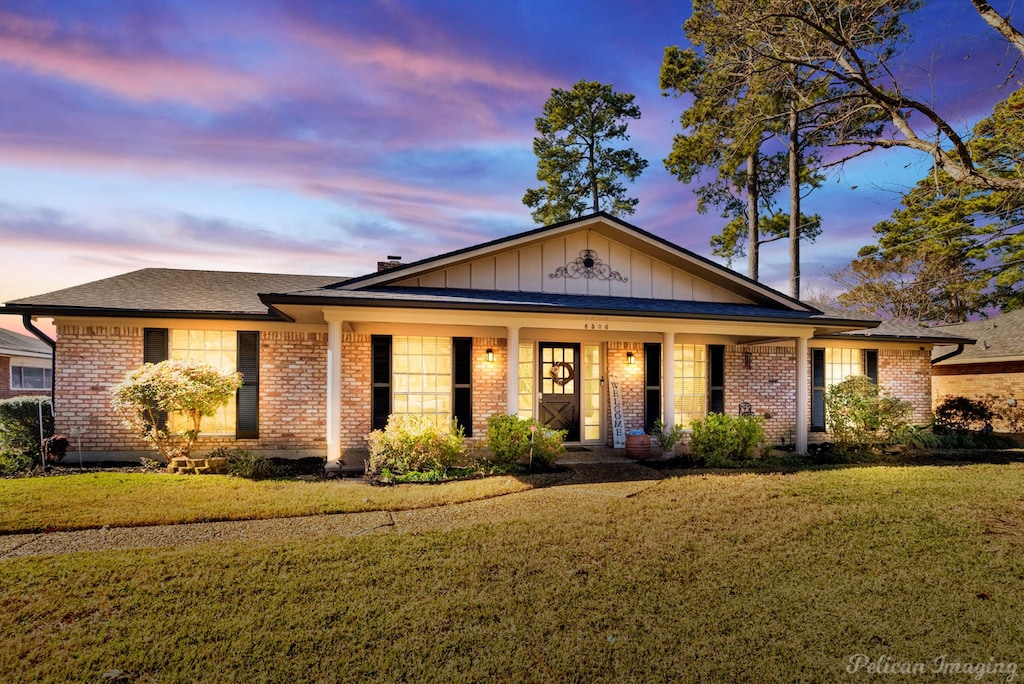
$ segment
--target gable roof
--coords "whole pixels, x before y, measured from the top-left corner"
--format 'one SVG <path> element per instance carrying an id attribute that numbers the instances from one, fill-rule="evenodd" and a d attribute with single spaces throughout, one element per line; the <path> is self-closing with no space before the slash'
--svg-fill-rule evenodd
<path id="1" fill-rule="evenodd" d="M 49 357 L 51 353 L 50 347 L 37 338 L 17 333 L 0 327 L 0 355 L 16 356 L 21 355 L 41 357 Z"/>
<path id="2" fill-rule="evenodd" d="M 972 346 L 968 346 L 960 353 L 945 359 L 941 358 L 955 351 L 954 347 L 936 348 L 933 352 L 933 360 L 938 365 L 949 365 L 973 363 L 987 363 L 1012 360 L 1024 360 L 1024 309 L 1004 313 L 994 318 L 940 327 L 941 330 L 977 340 Z"/>
<path id="3" fill-rule="evenodd" d="M 815 307 L 788 296 L 649 232 L 604 212 L 600 212 L 534 229 L 374 273 L 367 274 L 335 284 L 325 289 L 350 290 L 366 290 L 392 286 L 428 273 L 575 231 L 585 228 L 595 230 L 605 236 L 628 241 L 643 249 L 663 255 L 710 282 L 741 294 L 757 304 L 811 313 L 821 313 Z"/>
<path id="4" fill-rule="evenodd" d="M 148 268 L 44 294 L 23 298 L 6 303 L 0 312 L 28 314 L 37 316 L 84 315 L 140 317 L 144 316 L 245 319 L 258 318 L 280 318 L 260 300 L 259 292 L 303 290 L 335 284 L 345 279 L 340 277 L 155 268 Z"/>

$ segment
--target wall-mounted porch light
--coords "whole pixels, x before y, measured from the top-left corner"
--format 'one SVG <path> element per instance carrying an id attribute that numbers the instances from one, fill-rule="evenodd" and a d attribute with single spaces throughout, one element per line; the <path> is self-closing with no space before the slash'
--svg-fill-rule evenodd
<path id="1" fill-rule="evenodd" d="M 492 348 L 487 348 L 485 353 L 486 357 L 486 361 L 489 363 L 493 363 L 495 359 L 495 355 Z"/>
<path id="2" fill-rule="evenodd" d="M 631 366 L 636 364 L 636 360 L 633 351 L 628 351 L 626 355 L 627 365 L 631 365 Z"/>

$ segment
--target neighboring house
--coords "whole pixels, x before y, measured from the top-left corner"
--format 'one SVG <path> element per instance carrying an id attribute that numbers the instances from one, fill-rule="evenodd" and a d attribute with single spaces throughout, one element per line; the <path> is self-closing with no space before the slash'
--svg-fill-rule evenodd
<path id="1" fill-rule="evenodd" d="M 995 318 L 947 326 L 936 329 L 976 340 L 972 346 L 937 346 L 933 351 L 933 405 L 937 406 L 946 397 L 963 396 L 976 399 L 995 398 L 1004 402 L 1011 399 L 1024 403 L 1024 310 L 1016 310 L 1001 315 Z"/>
<path id="2" fill-rule="evenodd" d="M 51 350 L 48 345 L 38 339 L 0 328 L 0 400 L 18 396 L 50 396 L 52 382 Z"/>
<path id="3" fill-rule="evenodd" d="M 892 327 L 826 314 L 607 214 L 596 214 L 407 264 L 380 262 L 377 272 L 355 278 L 147 269 L 9 303 L 1 311 L 54 319 L 57 327 L 57 423 L 59 431 L 82 432 L 82 448 L 98 458 L 146 450 L 138 436 L 126 431 L 109 403 L 110 389 L 130 369 L 169 357 L 198 359 L 244 373 L 245 383 L 232 404 L 204 426 L 203 447 L 235 444 L 271 455 L 327 455 L 330 461 L 362 458 L 366 434 L 397 413 L 426 414 L 445 424 L 454 417 L 474 439 L 485 435 L 488 416 L 508 412 L 537 418 L 568 433 L 568 442 L 612 446 L 622 430 L 650 427 L 656 419 L 685 424 L 712 411 L 762 414 L 771 440 L 795 443 L 801 452 L 824 426 L 824 392 L 828 385 L 852 374 L 866 374 L 913 403 L 915 421 L 927 422 L 931 406 L 931 347 L 955 337 L 925 329 Z"/>

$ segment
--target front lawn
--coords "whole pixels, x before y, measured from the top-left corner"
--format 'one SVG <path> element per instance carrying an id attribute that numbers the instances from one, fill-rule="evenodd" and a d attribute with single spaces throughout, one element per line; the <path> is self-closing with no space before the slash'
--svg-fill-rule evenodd
<path id="1" fill-rule="evenodd" d="M 432 506 L 491 497 L 521 491 L 565 478 L 565 473 L 491 477 L 455 483 L 393 487 L 373 487 L 361 481 L 342 480 L 310 481 L 285 479 L 256 481 L 226 476 L 191 476 L 149 473 L 94 472 L 56 477 L 0 479 L 0 533 L 95 528 L 105 526 L 134 526 L 217 520 L 253 519 L 377 510 L 399 510 Z"/>
<path id="2" fill-rule="evenodd" d="M 1006 681 L 1006 676 L 935 675 L 938 666 L 1024 663 L 1024 464 L 947 467 L 859 467 L 786 474 L 697 474 L 678 472 L 630 499 L 604 494 L 599 485 L 558 485 L 468 506 L 481 518 L 417 525 L 417 513 L 395 514 L 399 526 L 381 534 L 275 543 L 216 544 L 178 549 L 96 552 L 0 561 L 0 681 L 96 681 L 114 667 L 146 682 L 301 681 L 891 681 Z M 847 672 L 858 653 L 877 662 L 924 664 L 925 677 L 869 674 L 866 667 Z"/>

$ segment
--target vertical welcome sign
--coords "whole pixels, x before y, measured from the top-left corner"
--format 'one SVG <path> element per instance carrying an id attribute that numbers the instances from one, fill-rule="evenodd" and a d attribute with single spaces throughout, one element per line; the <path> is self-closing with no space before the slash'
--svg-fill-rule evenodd
<path id="1" fill-rule="evenodd" d="M 625 448 L 626 434 L 625 422 L 623 412 L 623 404 L 619 381 L 611 379 L 610 384 L 613 443 L 613 448 Z"/>

